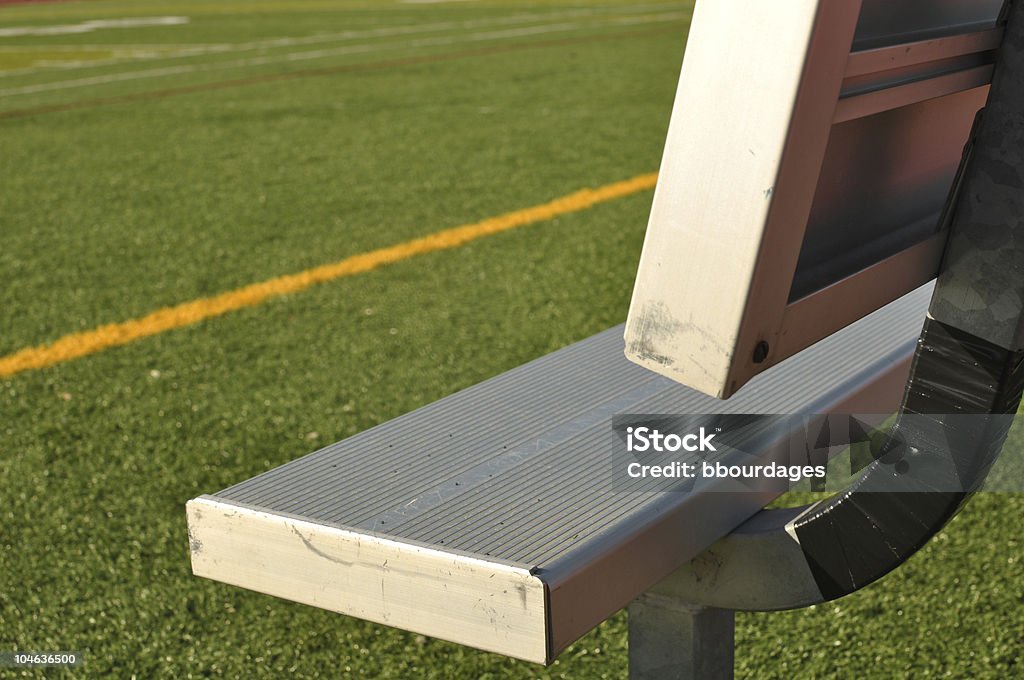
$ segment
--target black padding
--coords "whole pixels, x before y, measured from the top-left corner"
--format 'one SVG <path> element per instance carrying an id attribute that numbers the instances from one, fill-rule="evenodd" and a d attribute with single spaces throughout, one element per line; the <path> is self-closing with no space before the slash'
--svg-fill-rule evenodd
<path id="1" fill-rule="evenodd" d="M 865 586 L 899 566 L 940 530 L 979 487 L 999 453 L 1020 402 L 1024 375 L 1024 353 L 1009 351 L 931 319 L 927 321 L 919 341 L 903 406 L 886 446 L 851 489 L 813 508 L 794 523 L 793 528 L 822 595 L 827 600 L 838 598 Z"/>

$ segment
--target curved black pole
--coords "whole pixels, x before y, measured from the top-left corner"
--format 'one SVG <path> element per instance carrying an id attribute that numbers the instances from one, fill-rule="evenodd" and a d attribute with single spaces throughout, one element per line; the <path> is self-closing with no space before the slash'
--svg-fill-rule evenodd
<path id="1" fill-rule="evenodd" d="M 879 457 L 850 489 L 806 508 L 764 511 L 660 585 L 658 589 L 696 604 L 725 609 L 766 610 L 793 608 L 844 596 L 866 586 L 905 562 L 947 523 L 980 486 L 1000 452 L 1020 403 L 1024 374 L 1024 0 L 1008 5 L 1007 21 L 989 99 L 973 130 L 945 217 L 950 236 L 926 322 L 918 344 L 900 412 Z"/>
<path id="2" fill-rule="evenodd" d="M 899 566 L 944 527 L 982 483 L 1000 452 L 1021 399 L 1024 353 L 1004 348 L 929 318 L 920 339 L 901 411 L 880 456 L 851 488 L 802 512 L 785 526 L 788 535 L 797 541 L 823 600 L 831 600 L 856 591 Z"/>

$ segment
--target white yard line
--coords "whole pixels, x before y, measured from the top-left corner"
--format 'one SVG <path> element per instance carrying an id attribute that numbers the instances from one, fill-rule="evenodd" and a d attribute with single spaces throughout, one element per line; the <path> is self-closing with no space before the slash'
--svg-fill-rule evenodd
<path id="1" fill-rule="evenodd" d="M 618 18 L 609 22 L 594 24 L 567 22 L 512 29 L 387 42 L 378 42 L 241 59 L 210 64 L 191 64 L 119 73 L 11 88 L 0 89 L 0 97 L 5 97 L 78 88 L 110 83 L 192 73 L 213 71 L 324 58 L 336 56 L 398 50 L 408 48 L 449 45 L 465 42 L 482 42 L 549 33 L 574 31 L 583 28 L 619 24 L 656 23 L 677 20 L 686 16 L 684 12 L 669 12 Z"/>
<path id="2" fill-rule="evenodd" d="M 198 45 L 162 45 L 122 47 L 141 49 L 147 47 L 157 49 L 168 47 L 177 50 L 171 54 L 123 57 L 58 64 L 50 64 L 0 72 L 0 78 L 56 70 L 73 70 L 97 67 L 114 64 L 156 59 L 176 59 L 208 54 L 222 54 L 314 44 L 337 42 L 367 38 L 417 34 L 454 29 L 468 29 L 509 24 L 526 23 L 547 19 L 562 19 L 591 17 L 626 12 L 678 8 L 679 3 L 657 3 L 623 7 L 601 8 L 584 8 L 559 12 L 522 14 L 495 18 L 417 24 L 361 30 L 352 30 L 335 33 L 275 38 L 233 44 L 229 43 Z M 45 50 L 116 49 L 123 46 L 111 45 L 59 46 L 39 46 Z M 23 49 L 27 46 L 14 46 L 10 48 L 0 45 L 0 51 L 8 49 Z"/>
<path id="3" fill-rule="evenodd" d="M 111 43 L 102 44 L 94 43 L 84 43 L 82 44 L 38 44 L 0 45 L 0 52 L 16 53 L 21 52 L 34 52 L 42 50 L 58 52 L 65 51 L 71 52 L 88 51 L 109 51 L 114 49 L 137 50 L 148 50 L 159 49 L 180 50 L 196 48 L 231 48 L 235 45 L 231 43 L 153 43 L 133 44 Z"/>
<path id="4" fill-rule="evenodd" d="M 91 20 L 70 24 L 0 28 L 0 37 L 41 36 L 89 33 L 100 29 L 117 28 L 131 28 L 155 26 L 183 25 L 189 23 L 188 17 L 180 16 L 164 16 L 162 17 L 147 17 L 100 20 Z"/>

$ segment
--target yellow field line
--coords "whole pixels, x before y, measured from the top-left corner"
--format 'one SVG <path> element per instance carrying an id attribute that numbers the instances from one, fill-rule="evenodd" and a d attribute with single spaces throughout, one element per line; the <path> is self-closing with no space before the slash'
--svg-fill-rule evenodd
<path id="1" fill-rule="evenodd" d="M 20 372 L 47 367 L 198 322 L 249 306 L 260 304 L 268 299 L 303 290 L 316 284 L 365 272 L 426 253 L 455 248 L 475 239 L 543 221 L 565 214 L 584 210 L 597 204 L 653 188 L 656 182 L 656 174 L 652 173 L 593 189 L 584 189 L 546 203 L 433 233 L 410 241 L 352 256 L 336 262 L 252 284 L 207 298 L 202 298 L 157 310 L 140 318 L 104 325 L 91 330 L 67 335 L 50 344 L 25 348 L 0 358 L 0 377 L 10 376 Z"/>

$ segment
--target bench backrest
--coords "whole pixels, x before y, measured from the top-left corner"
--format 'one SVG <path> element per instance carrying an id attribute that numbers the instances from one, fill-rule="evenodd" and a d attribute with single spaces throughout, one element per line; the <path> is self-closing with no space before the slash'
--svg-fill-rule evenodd
<path id="1" fill-rule="evenodd" d="M 942 215 L 976 112 L 984 106 L 1002 30 L 997 25 L 1003 0 L 837 0 L 788 0 L 782 3 L 719 0 L 697 2 L 626 330 L 626 351 L 631 360 L 710 395 L 727 398 L 756 374 L 934 278 L 946 243 Z"/>

